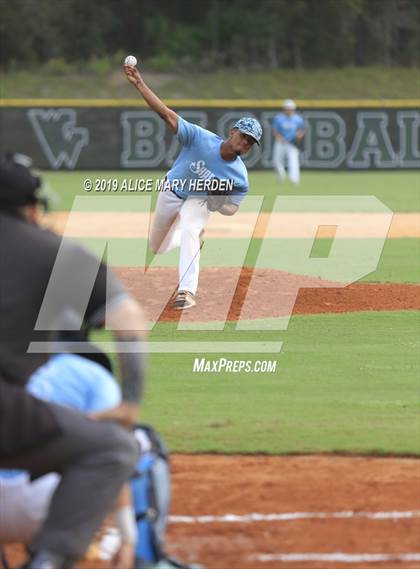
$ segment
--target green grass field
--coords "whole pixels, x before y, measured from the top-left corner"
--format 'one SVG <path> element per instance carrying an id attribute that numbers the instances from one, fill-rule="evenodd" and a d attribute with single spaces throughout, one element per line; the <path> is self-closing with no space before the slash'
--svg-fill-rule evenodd
<path id="1" fill-rule="evenodd" d="M 282 99 L 288 97 L 299 99 L 384 99 L 419 98 L 418 72 L 416 68 L 384 68 L 380 67 L 289 70 L 285 69 L 256 71 L 250 70 L 222 70 L 212 73 L 185 72 L 181 73 L 155 73 L 148 71 L 147 65 L 142 69 L 147 82 L 161 97 L 170 98 L 229 99 L 233 98 L 250 99 Z M 64 65 L 53 61 L 46 65 L 24 70 L 15 70 L 1 75 L 0 88 L 0 97 L 8 98 L 136 98 L 136 93 L 126 80 L 121 68 L 123 55 L 120 61 L 111 62 L 104 70 L 82 63 L 83 71 L 78 70 L 76 66 Z"/>
<path id="2" fill-rule="evenodd" d="M 193 359 L 201 355 L 153 355 L 150 362 L 151 374 L 145 408 L 145 418 L 161 426 L 172 448 L 186 452 L 251 452 L 284 453 L 332 451 L 367 453 L 419 453 L 419 343 L 415 336 L 419 323 L 418 314 L 406 312 L 358 313 L 342 315 L 294 316 L 287 332 L 264 333 L 265 340 L 284 340 L 283 352 L 278 356 L 278 370 L 272 374 L 193 373 Z M 222 341 L 237 340 L 238 333 L 229 327 L 222 333 L 198 333 L 206 340 Z M 160 324 L 152 336 L 152 340 L 173 339 L 173 326 Z M 250 354 L 223 356 L 255 360 L 274 357 Z M 241 332 L 242 339 L 255 339 L 254 334 Z M 188 333 L 177 332 L 180 339 L 188 340 Z M 218 354 L 209 354 L 210 358 L 217 358 Z"/>
<path id="3" fill-rule="evenodd" d="M 263 195 L 265 199 L 263 210 L 271 211 L 274 198 L 279 195 L 348 195 L 375 196 L 394 212 L 420 212 L 420 175 L 415 172 L 303 172 L 300 185 L 296 188 L 292 183 L 286 183 L 280 186 L 275 175 L 272 171 L 250 172 L 250 192 L 254 195 Z M 105 172 L 95 171 L 61 172 L 48 171 L 44 173 L 48 188 L 55 192 L 55 198 L 52 209 L 61 210 L 70 210 L 75 195 L 87 195 L 83 188 L 83 180 L 88 177 L 92 180 L 99 178 L 116 178 L 120 180 L 124 178 L 158 179 L 163 176 L 163 172 L 144 170 L 132 170 L 128 171 L 109 171 Z M 133 196 L 127 193 L 118 195 Z M 153 199 L 157 194 L 153 193 Z"/>
<path id="4" fill-rule="evenodd" d="M 292 317 L 288 330 L 256 332 L 235 330 L 235 325 L 229 322 L 221 332 L 177 330 L 174 324 L 160 323 L 150 334 L 150 341 L 281 341 L 284 345 L 280 354 L 208 354 L 209 359 L 226 358 L 255 360 L 262 359 L 277 359 L 276 373 L 193 373 L 194 358 L 203 354 L 151 354 L 147 394 L 141 418 L 154 424 L 164 435 L 173 451 L 192 452 L 291 453 L 334 452 L 420 454 L 420 324 L 419 313 L 414 312 L 369 312 Z M 287 185 L 279 187 L 272 172 L 251 173 L 252 194 L 265 196 L 264 209 L 269 211 L 277 193 L 299 195 L 374 195 L 395 212 L 419 212 L 419 176 L 415 173 L 304 173 L 302 183 L 298 188 Z M 418 239 L 387 239 L 377 270 L 362 279 L 368 282 L 420 283 L 418 263 L 420 253 Z M 82 180 L 86 177 L 148 177 L 151 173 L 80 172 L 74 173 L 48 172 L 45 176 L 51 189 L 60 195 L 54 209 L 69 209 L 75 195 L 83 195 Z M 133 264 L 136 258 L 136 243 L 121 239 L 115 248 L 115 264 Z M 253 265 L 261 242 L 255 239 L 248 252 L 245 263 Z M 235 240 L 230 240 L 224 249 L 235 250 Z M 108 339 L 108 333 L 99 333 L 98 339 Z M 207 241 L 210 247 L 217 239 Z M 176 264 L 176 254 L 170 263 Z"/>

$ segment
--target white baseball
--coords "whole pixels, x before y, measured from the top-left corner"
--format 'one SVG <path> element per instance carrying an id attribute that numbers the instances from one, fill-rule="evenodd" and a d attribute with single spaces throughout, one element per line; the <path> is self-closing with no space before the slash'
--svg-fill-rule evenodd
<path id="1" fill-rule="evenodd" d="M 124 64 L 130 66 L 134 67 L 137 65 L 137 61 L 136 57 L 132 55 L 128 55 L 125 59 Z"/>

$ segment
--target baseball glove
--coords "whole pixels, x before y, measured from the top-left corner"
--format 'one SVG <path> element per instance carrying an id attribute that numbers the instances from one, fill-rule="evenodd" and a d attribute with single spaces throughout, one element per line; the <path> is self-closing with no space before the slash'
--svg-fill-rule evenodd
<path id="1" fill-rule="evenodd" d="M 219 211 L 224 205 L 232 203 L 228 194 L 226 190 L 214 189 L 216 190 L 208 190 L 207 205 L 208 210 L 212 212 Z"/>
<path id="2" fill-rule="evenodd" d="M 206 201 L 208 210 L 212 212 L 219 211 L 225 204 L 229 204 L 232 203 L 229 196 L 228 197 L 225 193 L 222 195 L 213 195 L 213 193 L 208 196 Z"/>

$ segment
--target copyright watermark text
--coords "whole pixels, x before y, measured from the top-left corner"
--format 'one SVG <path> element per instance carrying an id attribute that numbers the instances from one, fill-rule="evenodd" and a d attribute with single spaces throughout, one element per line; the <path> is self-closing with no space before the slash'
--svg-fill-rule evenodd
<path id="1" fill-rule="evenodd" d="M 154 190 L 156 182 L 152 179 L 134 178 L 93 178 L 95 179 L 85 178 L 83 182 L 83 190 L 87 192 L 108 193 L 106 192 L 115 193 L 122 193 L 151 192 Z"/>
<path id="2" fill-rule="evenodd" d="M 216 191 L 214 190 L 229 192 L 233 190 L 234 184 L 233 180 L 228 179 L 222 180 L 215 178 L 202 179 L 200 178 L 188 178 L 168 180 L 164 179 L 155 180 L 150 178 L 85 178 L 83 182 L 83 188 L 85 192 L 108 193 L 138 193 L 175 191 L 192 191 L 197 192 Z"/>

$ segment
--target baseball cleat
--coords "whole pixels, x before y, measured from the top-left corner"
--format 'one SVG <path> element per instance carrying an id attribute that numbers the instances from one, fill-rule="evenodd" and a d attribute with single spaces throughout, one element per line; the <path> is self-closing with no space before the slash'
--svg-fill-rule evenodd
<path id="1" fill-rule="evenodd" d="M 195 296 L 191 292 L 187 291 L 180 290 L 177 295 L 173 304 L 173 309 L 181 310 L 188 309 L 196 305 Z"/>

